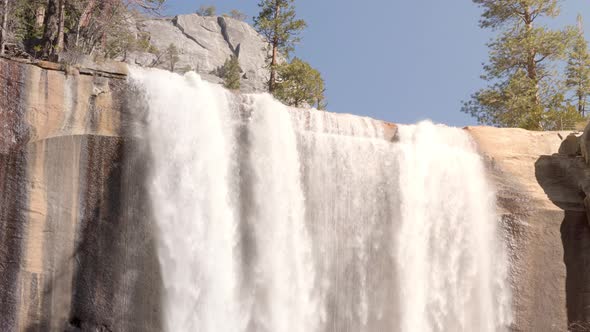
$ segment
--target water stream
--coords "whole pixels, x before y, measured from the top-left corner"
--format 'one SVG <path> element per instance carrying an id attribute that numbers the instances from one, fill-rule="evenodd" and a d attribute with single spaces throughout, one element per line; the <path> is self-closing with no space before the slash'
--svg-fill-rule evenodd
<path id="1" fill-rule="evenodd" d="M 508 265 L 495 211 L 495 195 L 487 181 L 484 165 L 471 138 L 462 130 L 424 122 L 416 125 L 398 126 L 394 141 L 387 134 L 382 123 L 368 118 L 309 110 L 289 109 L 265 94 L 240 96 L 204 81 L 193 72 L 182 76 L 163 71 L 132 68 L 130 80 L 147 113 L 146 137 L 150 147 L 150 196 L 159 239 L 158 252 L 163 278 L 166 331 L 329 332 L 435 331 L 507 331 L 511 321 L 511 301 L 507 273 Z"/>

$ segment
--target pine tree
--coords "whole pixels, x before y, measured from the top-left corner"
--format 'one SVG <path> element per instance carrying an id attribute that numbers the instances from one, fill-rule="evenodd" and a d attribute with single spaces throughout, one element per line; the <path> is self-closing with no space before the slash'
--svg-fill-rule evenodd
<path id="1" fill-rule="evenodd" d="M 296 19 L 296 15 L 293 0 L 261 0 L 258 5 L 261 9 L 259 15 L 254 18 L 254 26 L 259 33 L 264 36 L 270 45 L 271 49 L 270 62 L 270 76 L 268 84 L 269 92 L 273 92 L 277 78 L 276 74 L 277 70 L 279 53 L 288 56 L 293 49 L 294 44 L 299 41 L 298 35 L 306 26 L 306 22 L 300 19 Z"/>
<path id="2" fill-rule="evenodd" d="M 588 51 L 588 44 L 584 36 L 582 19 L 581 15 L 578 15 L 578 33 L 574 41 L 573 46 L 570 51 L 566 69 L 566 86 L 571 89 L 572 89 L 577 100 L 577 111 L 583 116 L 585 115 L 587 99 L 588 95 L 590 95 L 590 54 Z"/>
<path id="3" fill-rule="evenodd" d="M 571 30 L 552 30 L 544 26 L 535 25 L 540 18 L 555 18 L 559 13 L 558 0 L 472 0 L 484 10 L 480 24 L 481 28 L 489 28 L 499 31 L 499 36 L 489 43 L 489 63 L 484 66 L 485 75 L 481 77 L 490 82 L 491 86 L 483 89 L 472 95 L 470 100 L 464 103 L 462 111 L 476 117 L 481 124 L 520 127 L 537 130 L 554 126 L 547 123 L 549 112 L 560 112 L 560 106 L 554 103 L 564 91 L 555 91 L 556 79 L 551 68 L 552 64 L 563 57 L 571 36 Z"/>
<path id="4" fill-rule="evenodd" d="M 277 70 L 279 78 L 274 92 L 274 96 L 286 104 L 297 107 L 314 106 L 319 109 L 325 108 L 325 99 L 324 94 L 325 90 L 324 83 L 320 73 L 306 62 L 296 57 L 289 63 L 278 66 Z"/>
<path id="5" fill-rule="evenodd" d="M 239 90 L 241 84 L 240 80 L 242 71 L 237 57 L 233 55 L 228 59 L 227 59 L 222 67 L 218 71 L 218 76 L 224 80 L 224 85 L 227 89 L 234 90 Z"/>
<path id="6" fill-rule="evenodd" d="M 169 70 L 173 72 L 175 71 L 176 64 L 177 64 L 180 59 L 179 56 L 179 51 L 175 44 L 171 43 L 166 50 L 166 59 L 168 60 L 169 66 Z"/>

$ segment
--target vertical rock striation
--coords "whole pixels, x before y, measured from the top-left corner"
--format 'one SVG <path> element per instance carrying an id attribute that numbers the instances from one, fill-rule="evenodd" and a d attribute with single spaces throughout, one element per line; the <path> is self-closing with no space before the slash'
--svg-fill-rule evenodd
<path id="1" fill-rule="evenodd" d="M 125 80 L 118 79 L 124 72 L 108 73 L 103 71 L 71 68 L 67 73 L 45 63 L 28 64 L 0 58 L 0 283 L 0 331 L 60 331 L 69 330 L 128 331 L 161 331 L 159 295 L 160 274 L 155 254 L 150 220 L 151 216 L 143 187 L 145 174 L 142 170 L 142 148 L 130 132 L 134 121 L 125 112 Z"/>

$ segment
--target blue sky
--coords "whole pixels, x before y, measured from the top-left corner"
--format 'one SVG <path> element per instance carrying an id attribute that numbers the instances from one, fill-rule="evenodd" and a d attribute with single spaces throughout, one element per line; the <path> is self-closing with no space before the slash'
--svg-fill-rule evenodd
<path id="1" fill-rule="evenodd" d="M 470 0 L 366 0 L 362 1 L 324 0 L 296 0 L 298 16 L 306 20 L 309 26 L 302 35 L 302 42 L 297 45 L 295 55 L 307 61 L 322 72 L 327 85 L 328 111 L 357 114 L 398 123 L 412 123 L 426 119 L 455 126 L 474 125 L 475 121 L 467 115 L 460 112 L 461 100 L 467 99 L 472 92 L 485 85 L 478 77 L 483 73 L 481 64 L 487 60 L 486 42 L 493 36 L 492 32 L 480 29 L 478 25 L 480 11 Z M 166 15 L 194 12 L 201 5 L 215 5 L 220 14 L 235 8 L 252 17 L 258 12 L 257 0 L 212 0 L 208 1 L 168 0 Z M 576 14 L 581 13 L 586 19 L 586 35 L 590 38 L 590 0 L 563 0 L 562 5 L 562 14 L 552 25 L 576 24 Z"/>

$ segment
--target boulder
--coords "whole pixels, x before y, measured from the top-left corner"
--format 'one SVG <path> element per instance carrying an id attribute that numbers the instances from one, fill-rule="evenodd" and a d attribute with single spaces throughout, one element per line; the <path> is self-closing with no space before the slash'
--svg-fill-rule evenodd
<path id="1" fill-rule="evenodd" d="M 183 72 L 193 70 L 199 73 L 203 77 L 216 83 L 221 81 L 218 77 L 214 77 L 217 70 L 232 55 L 237 56 L 242 70 L 242 91 L 248 93 L 265 91 L 268 78 L 267 62 L 268 48 L 264 38 L 260 35 L 247 23 L 228 17 L 202 16 L 195 14 L 188 14 L 168 18 L 148 19 L 137 23 L 137 32 L 149 34 L 151 43 L 161 52 L 166 50 L 173 43 L 179 50 L 179 60 L 174 71 Z M 125 61 L 143 66 L 152 66 L 156 61 L 156 56 L 148 53 L 131 53 Z M 169 69 L 170 65 L 164 57 L 156 66 L 165 69 Z"/>
<path id="2" fill-rule="evenodd" d="M 565 138 L 559 148 L 558 153 L 570 156 L 574 156 L 582 154 L 581 153 L 580 143 L 580 139 L 576 134 L 572 133 Z"/>

